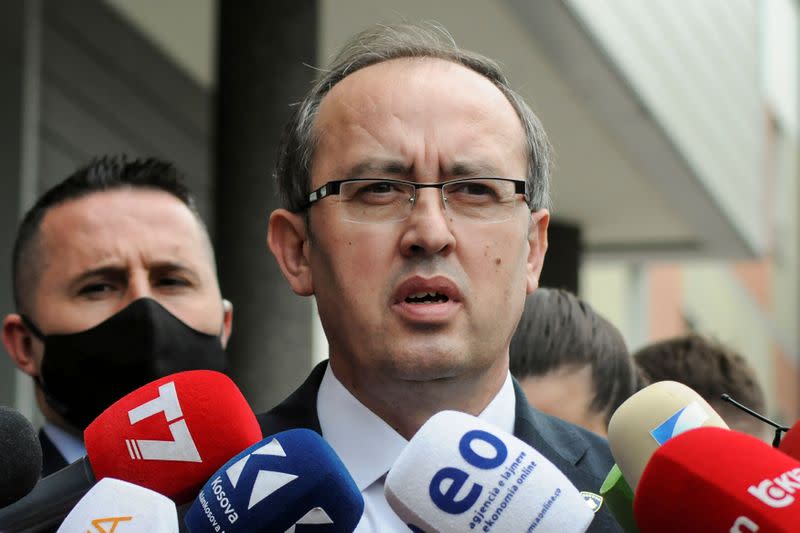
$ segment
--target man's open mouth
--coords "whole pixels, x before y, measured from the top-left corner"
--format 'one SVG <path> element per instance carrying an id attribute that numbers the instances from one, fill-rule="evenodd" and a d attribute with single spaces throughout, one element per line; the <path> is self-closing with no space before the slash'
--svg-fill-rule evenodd
<path id="1" fill-rule="evenodd" d="M 441 303 L 449 301 L 449 299 L 446 295 L 436 292 L 419 292 L 412 294 L 405 298 L 405 303 L 422 304 Z"/>

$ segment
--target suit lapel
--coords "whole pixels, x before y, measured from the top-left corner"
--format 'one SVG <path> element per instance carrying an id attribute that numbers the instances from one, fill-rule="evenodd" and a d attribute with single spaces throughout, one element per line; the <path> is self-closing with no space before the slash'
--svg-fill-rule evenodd
<path id="1" fill-rule="evenodd" d="M 316 400 L 318 391 L 327 366 L 327 361 L 323 361 L 316 366 L 302 385 L 280 404 L 268 412 L 257 416 L 258 421 L 265 436 L 274 434 L 288 429 L 299 428 L 311 429 L 321 435 L 321 429 L 317 413 Z"/>
<path id="2" fill-rule="evenodd" d="M 46 434 L 43 429 L 39 429 L 38 435 L 40 444 L 42 449 L 42 455 L 43 459 L 42 468 L 42 477 L 47 476 L 69 465 L 64 457 L 55 445 Z"/>
<path id="3" fill-rule="evenodd" d="M 585 454 L 589 447 L 587 440 L 574 428 L 562 422 L 556 423 L 553 419 L 530 407 L 516 379 L 513 380 L 516 399 L 516 416 L 514 434 L 544 455 L 552 460 L 551 456 L 556 456 L 572 465 L 576 465 Z"/>

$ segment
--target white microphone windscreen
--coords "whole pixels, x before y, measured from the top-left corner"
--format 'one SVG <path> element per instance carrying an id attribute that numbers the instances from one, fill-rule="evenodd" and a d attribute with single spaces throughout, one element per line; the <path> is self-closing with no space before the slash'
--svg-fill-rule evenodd
<path id="1" fill-rule="evenodd" d="M 152 490 L 127 482 L 112 478 L 104 478 L 95 484 L 81 499 L 62 523 L 56 533 L 90 533 L 108 531 L 138 533 L 178 533 L 178 523 L 176 506 L 172 500 Z"/>
<path id="2" fill-rule="evenodd" d="M 566 476 L 540 453 L 519 439 L 474 416 L 454 411 L 443 411 L 430 418 L 411 440 L 391 469 L 385 482 L 385 494 L 388 502 L 397 515 L 413 528 L 427 532 L 471 532 L 514 533 L 530 531 L 568 533 L 583 532 L 589 527 L 594 515 L 588 503 Z"/>

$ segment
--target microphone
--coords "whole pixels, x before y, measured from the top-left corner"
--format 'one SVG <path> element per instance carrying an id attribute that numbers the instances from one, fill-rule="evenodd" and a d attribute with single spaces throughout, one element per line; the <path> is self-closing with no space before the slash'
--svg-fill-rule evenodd
<path id="1" fill-rule="evenodd" d="M 41 446 L 36 433 L 31 423 L 20 412 L 8 407 L 0 406 L 0 473 L 0 508 L 7 506 L 18 500 L 30 492 L 39 479 L 42 469 L 42 453 Z"/>
<path id="2" fill-rule="evenodd" d="M 133 533 L 178 533 L 177 509 L 173 501 L 157 492 L 123 481 L 111 478 L 104 478 L 94 485 L 72 510 L 57 531 L 57 533 L 85 533 L 89 531 L 111 532 L 117 530 Z"/>
<path id="3" fill-rule="evenodd" d="M 797 460 L 800 460 L 800 420 L 791 427 L 783 438 L 778 448 L 782 452 Z"/>
<path id="4" fill-rule="evenodd" d="M 800 462 L 789 457 L 756 438 L 743 433 L 712 427 L 705 427 L 689 431 L 668 441 L 656 451 L 643 472 L 634 499 L 634 513 L 641 530 L 651 533 L 671 532 L 683 530 L 698 531 L 729 531 L 733 533 L 766 532 L 797 532 L 800 521 L 800 466 Z"/>
<path id="5" fill-rule="evenodd" d="M 775 431 L 772 444 L 774 448 L 778 448 L 781 442 L 781 433 L 789 431 L 789 428 L 782 426 L 766 417 L 740 403 L 736 401 L 727 393 L 723 393 L 721 396 L 721 400 L 728 402 L 749 415 L 773 427 Z"/>
<path id="6" fill-rule="evenodd" d="M 587 502 L 568 478 L 540 453 L 519 439 L 471 415 L 453 411 L 442 411 L 429 419 L 411 440 L 388 473 L 385 484 L 385 496 L 392 509 L 414 531 L 450 533 L 476 531 L 497 533 L 534 531 L 585 532 L 595 515 Z"/>
<path id="7" fill-rule="evenodd" d="M 686 385 L 672 381 L 661 381 L 647 386 L 630 397 L 615 411 L 610 420 L 608 430 L 608 439 L 612 454 L 624 477 L 631 487 L 635 490 L 643 469 L 656 449 L 675 436 L 698 427 L 716 427 L 728 429 L 727 425 L 706 400 Z"/>
<path id="8" fill-rule="evenodd" d="M 156 380 L 130 393 L 113 404 L 88 426 L 83 434 L 88 455 L 69 466 L 41 480 L 30 494 L 0 511 L 0 530 L 9 533 L 40 530 L 58 524 L 81 497 L 99 480 L 105 477 L 121 479 L 156 491 L 172 499 L 179 504 L 189 502 L 212 473 L 231 456 L 262 438 L 260 427 L 246 400 L 231 379 L 216 371 L 194 370 L 174 374 Z"/>
<path id="9" fill-rule="evenodd" d="M 634 494 L 632 489 L 625 479 L 616 463 L 610 470 L 600 489 L 600 494 L 608 506 L 617 522 L 625 533 L 640 533 L 634 517 L 633 510 L 633 504 Z"/>
<path id="10" fill-rule="evenodd" d="M 97 478 L 112 477 L 125 480 L 156 491 L 169 497 L 179 504 L 190 502 L 210 475 L 233 455 L 262 438 L 261 429 L 247 401 L 232 380 L 222 373 L 206 370 L 194 370 L 174 374 L 154 381 L 117 401 L 86 428 L 84 435 L 91 466 Z"/>
<path id="11" fill-rule="evenodd" d="M 351 533 L 358 524 L 364 509 L 364 502 L 359 490 L 344 465 L 327 442 L 315 432 L 305 429 L 291 429 L 266 438 L 233 457 L 214 474 L 205 485 L 185 516 L 184 521 L 190 533 L 220 532 L 293 532 L 305 524 L 314 526 L 312 532 Z"/>

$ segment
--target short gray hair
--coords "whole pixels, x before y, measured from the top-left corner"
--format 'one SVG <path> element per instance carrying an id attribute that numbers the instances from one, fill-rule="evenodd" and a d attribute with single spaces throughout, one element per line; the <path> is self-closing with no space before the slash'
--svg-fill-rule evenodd
<path id="1" fill-rule="evenodd" d="M 504 94 L 515 110 L 521 121 L 525 132 L 528 173 L 529 207 L 535 210 L 550 206 L 549 189 L 552 150 L 546 134 L 538 118 L 524 100 L 510 86 L 507 79 L 496 62 L 480 54 L 460 49 L 446 28 L 434 23 L 416 24 L 376 25 L 358 34 L 347 43 L 335 58 L 329 68 L 323 71 L 303 101 L 297 106 L 283 133 L 277 156 L 275 174 L 282 206 L 297 213 L 306 206 L 311 182 L 310 172 L 317 141 L 314 131 L 314 125 L 321 101 L 332 87 L 349 75 L 371 65 L 398 58 L 431 58 L 447 60 L 470 69 L 487 78 Z"/>

